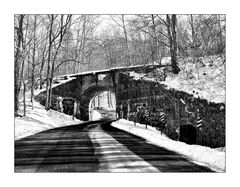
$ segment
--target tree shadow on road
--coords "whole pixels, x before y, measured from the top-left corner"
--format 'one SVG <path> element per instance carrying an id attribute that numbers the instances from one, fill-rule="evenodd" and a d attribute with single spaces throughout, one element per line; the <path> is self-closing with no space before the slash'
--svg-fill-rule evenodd
<path id="1" fill-rule="evenodd" d="M 15 172 L 97 172 L 99 163 L 98 158 L 102 155 L 96 155 L 94 151 L 93 143 L 88 135 L 87 129 L 85 129 L 89 123 L 84 124 L 69 126 L 62 127 L 42 132 L 25 138 L 17 141 L 15 141 Z"/>
<path id="2" fill-rule="evenodd" d="M 102 129 L 107 133 L 117 140 L 119 142 L 125 146 L 131 151 L 138 156 L 150 164 L 155 167 L 161 172 L 213 172 L 212 170 L 206 167 L 198 165 L 192 162 L 191 162 L 182 156 L 172 151 L 166 149 L 149 143 L 144 139 L 140 137 L 133 135 L 122 130 L 116 128 L 110 125 L 110 123 L 105 123 L 107 124 L 102 125 Z"/>

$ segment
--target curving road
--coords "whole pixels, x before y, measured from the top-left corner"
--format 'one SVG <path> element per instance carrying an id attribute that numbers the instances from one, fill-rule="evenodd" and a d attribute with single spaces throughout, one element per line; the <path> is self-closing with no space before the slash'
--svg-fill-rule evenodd
<path id="1" fill-rule="evenodd" d="M 146 140 L 113 127 L 109 124 L 112 122 L 89 122 L 82 124 L 57 128 L 42 132 L 17 141 L 15 141 L 15 172 L 212 172 L 209 168 L 198 165 L 191 162 L 179 155 L 173 152 L 146 142 Z"/>

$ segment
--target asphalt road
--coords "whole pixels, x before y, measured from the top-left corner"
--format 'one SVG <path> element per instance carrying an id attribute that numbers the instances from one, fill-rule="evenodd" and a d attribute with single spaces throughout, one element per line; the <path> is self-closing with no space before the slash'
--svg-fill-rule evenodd
<path id="1" fill-rule="evenodd" d="M 86 123 L 77 125 L 62 127 L 46 131 L 15 141 L 15 172 L 213 172 L 208 168 L 192 163 L 182 156 L 170 151 L 147 142 L 143 139 L 111 126 L 109 122 L 88 122 Z"/>

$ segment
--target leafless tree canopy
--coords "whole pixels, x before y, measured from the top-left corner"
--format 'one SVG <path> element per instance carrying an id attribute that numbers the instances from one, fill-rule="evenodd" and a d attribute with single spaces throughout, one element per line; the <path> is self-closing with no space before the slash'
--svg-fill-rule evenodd
<path id="1" fill-rule="evenodd" d="M 178 59 L 184 57 L 199 57 L 225 53 L 225 15 L 162 15 L 153 14 L 151 15 L 66 15 L 15 15 L 14 19 L 15 37 L 15 104 L 15 110 L 18 110 L 18 99 L 20 90 L 23 85 L 31 88 L 32 99 L 34 95 L 34 88 L 39 85 L 41 89 L 45 81 L 46 83 L 47 96 L 46 109 L 50 107 L 51 92 L 53 77 L 59 75 L 81 72 L 87 70 L 102 69 L 119 66 L 141 64 L 147 64 L 155 62 L 161 63 L 162 57 L 171 56 L 172 69 L 173 73 L 177 73 L 181 70 L 178 67 Z"/>

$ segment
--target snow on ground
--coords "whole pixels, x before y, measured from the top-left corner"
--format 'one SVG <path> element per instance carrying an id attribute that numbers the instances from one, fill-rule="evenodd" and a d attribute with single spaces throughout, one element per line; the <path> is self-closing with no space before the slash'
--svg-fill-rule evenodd
<path id="1" fill-rule="evenodd" d="M 133 71 L 131 71 L 129 75 L 131 78 L 132 76 L 134 80 L 138 80 L 143 78 L 147 75 L 146 74 L 142 73 L 137 73 Z"/>
<path id="2" fill-rule="evenodd" d="M 219 151 L 226 152 L 226 147 L 217 147 L 219 148 L 214 148 Z"/>
<path id="3" fill-rule="evenodd" d="M 54 80 L 58 82 L 59 83 L 54 83 L 53 81 L 52 88 L 59 86 L 75 79 L 77 78 L 75 77 L 71 77 L 67 76 L 66 75 L 67 79 L 64 79 L 60 78 L 64 76 L 62 76 L 55 78 Z M 42 92 L 45 91 L 46 91 L 46 84 L 44 84 L 42 89 L 38 89 L 34 91 L 34 94 L 37 95 Z"/>
<path id="4" fill-rule="evenodd" d="M 170 65 L 171 63 L 171 57 L 163 57 L 161 60 L 161 65 Z"/>
<path id="5" fill-rule="evenodd" d="M 167 86 L 168 89 L 174 89 L 186 92 L 193 95 L 195 97 L 199 97 L 207 100 L 211 102 L 220 103 L 225 103 L 225 64 L 223 59 L 219 56 L 210 56 L 212 57 L 199 58 L 197 61 L 190 57 L 179 61 L 179 66 L 181 70 L 177 75 L 172 73 L 168 73 L 165 81 L 156 80 L 158 78 L 150 77 L 146 74 L 142 73 L 137 73 L 133 71 L 130 72 L 130 76 L 135 80 L 143 79 L 143 80 L 159 82 L 160 83 Z M 168 61 L 170 61 L 170 58 L 164 58 L 164 64 L 168 64 Z"/>
<path id="6" fill-rule="evenodd" d="M 92 110 L 92 114 L 89 116 L 91 116 L 91 120 L 100 120 L 102 117 L 101 113 L 95 110 Z"/>
<path id="7" fill-rule="evenodd" d="M 159 63 L 157 62 L 152 62 L 154 63 L 142 64 L 136 65 L 126 66 L 128 67 L 124 66 L 120 66 L 106 69 L 97 70 L 93 70 L 81 72 L 76 73 L 72 74 L 62 75 L 59 77 L 65 77 L 63 76 L 72 77 L 79 75 L 85 75 L 90 74 L 103 73 L 108 72 L 114 70 L 123 70 L 129 68 L 137 68 L 147 66 L 155 65 L 159 65 Z M 169 60 L 167 60 L 171 57 L 164 57 L 161 64 L 165 64 L 164 65 L 169 63 Z"/>
<path id="8" fill-rule="evenodd" d="M 77 124 L 81 123 L 81 121 L 76 119 L 72 119 L 72 116 L 66 115 L 62 113 L 52 110 L 46 111 L 44 107 L 39 103 L 35 101 L 34 100 L 33 105 L 34 107 L 32 111 L 32 104 L 30 101 L 30 91 L 26 93 L 26 116 L 20 117 L 15 117 L 15 140 L 17 140 L 36 133 L 46 130 L 58 127 Z M 19 113 L 23 115 L 23 103 L 21 100 L 20 105 Z"/>
<path id="9" fill-rule="evenodd" d="M 196 97 L 207 99 L 209 101 L 217 103 L 225 103 L 225 65 L 222 58 L 218 56 L 213 56 L 209 57 L 201 58 L 195 61 L 191 58 L 189 58 L 179 61 L 179 65 L 181 69 L 180 73 L 177 75 L 172 74 L 167 76 L 166 80 L 160 83 L 167 85 L 168 88 L 172 88 L 192 94 Z"/>
<path id="10" fill-rule="evenodd" d="M 207 166 L 215 171 L 220 172 L 224 172 L 225 170 L 225 152 L 219 151 L 215 149 L 212 149 L 208 147 L 197 145 L 189 145 L 183 142 L 172 140 L 169 138 L 164 134 L 161 135 L 161 132 L 156 130 L 155 128 L 148 126 L 147 125 L 147 129 L 145 129 L 145 125 L 137 123 L 138 124 L 134 125 L 134 122 L 132 122 L 122 119 L 112 123 L 112 127 L 113 126 L 120 129 L 135 135 L 143 138 L 147 140 L 148 142 L 158 146 L 160 146 L 172 151 L 176 152 L 184 156 L 191 161 L 200 165 L 204 165 Z"/>

